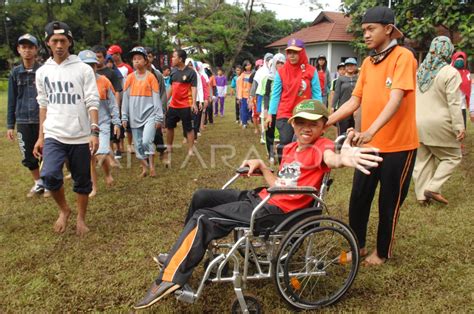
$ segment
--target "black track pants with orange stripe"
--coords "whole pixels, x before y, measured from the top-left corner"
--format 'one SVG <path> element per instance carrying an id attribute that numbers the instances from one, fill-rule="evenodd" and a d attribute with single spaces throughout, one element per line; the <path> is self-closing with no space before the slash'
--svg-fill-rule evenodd
<path id="1" fill-rule="evenodd" d="M 253 210 L 261 200 L 258 196 L 258 192 L 254 190 L 250 191 L 243 195 L 242 192 L 234 190 L 199 190 L 193 197 L 189 211 L 192 215 L 188 217 L 184 228 L 177 241 L 169 253 L 168 258 L 163 267 L 156 281 L 158 284 L 162 281 L 166 281 L 173 282 L 182 286 L 187 282 L 191 275 L 193 270 L 204 257 L 208 244 L 213 240 L 224 237 L 230 233 L 235 227 L 248 225 Z M 275 206 L 269 205 L 265 205 L 257 215 L 257 219 L 263 219 L 268 215 L 281 215 L 282 219 L 286 216 L 282 210 Z M 214 207 L 202 207 L 196 210 L 195 207 L 204 206 L 205 202 Z"/>
<path id="2" fill-rule="evenodd" d="M 380 188 L 378 204 L 379 206 L 379 219 L 377 237 L 377 252 L 379 257 L 384 258 L 391 258 L 394 241 L 395 230 L 402 204 L 406 197 L 408 192 L 416 156 L 416 150 L 389 153 L 381 153 L 380 156 L 384 159 L 377 168 L 370 169 L 371 175 L 366 175 L 356 169 L 354 175 L 349 208 L 349 222 L 357 237 L 361 248 L 366 247 L 366 239 L 367 227 L 373 198 L 379 182 L 380 182 Z"/>

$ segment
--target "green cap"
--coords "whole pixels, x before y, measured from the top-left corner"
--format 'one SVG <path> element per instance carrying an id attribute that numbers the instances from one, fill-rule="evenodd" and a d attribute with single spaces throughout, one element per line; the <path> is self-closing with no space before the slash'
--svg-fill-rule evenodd
<path id="1" fill-rule="evenodd" d="M 327 119 L 329 116 L 327 109 L 321 102 L 317 100 L 308 99 L 300 102 L 293 110 L 293 115 L 288 121 L 290 124 L 292 120 L 298 117 L 314 121 L 324 117 Z"/>

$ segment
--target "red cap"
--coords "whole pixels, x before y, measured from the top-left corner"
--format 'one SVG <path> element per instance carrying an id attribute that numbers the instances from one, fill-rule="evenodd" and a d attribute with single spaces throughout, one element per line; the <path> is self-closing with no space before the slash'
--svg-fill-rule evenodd
<path id="1" fill-rule="evenodd" d="M 118 54 L 122 54 L 122 50 L 120 46 L 118 45 L 112 45 L 112 47 L 111 45 L 107 51 L 107 54 L 112 55 L 118 53 Z"/>

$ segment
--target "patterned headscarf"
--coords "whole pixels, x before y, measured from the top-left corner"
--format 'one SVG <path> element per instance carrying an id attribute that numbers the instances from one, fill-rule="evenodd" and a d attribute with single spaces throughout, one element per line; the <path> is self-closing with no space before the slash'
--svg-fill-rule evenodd
<path id="1" fill-rule="evenodd" d="M 417 83 L 420 90 L 423 93 L 427 91 L 431 85 L 434 79 L 440 70 L 445 66 L 449 64 L 454 48 L 449 38 L 445 36 L 439 36 L 435 38 L 431 43 L 429 51 L 427 55 L 423 61 L 417 73 Z"/>

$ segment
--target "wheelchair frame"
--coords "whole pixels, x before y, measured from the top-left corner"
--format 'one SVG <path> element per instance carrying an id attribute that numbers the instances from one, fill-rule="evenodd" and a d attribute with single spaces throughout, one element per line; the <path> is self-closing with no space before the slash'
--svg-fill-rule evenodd
<path id="1" fill-rule="evenodd" d="M 329 214 L 327 207 L 323 200 L 332 183 L 329 171 L 324 175 L 319 194 L 317 189 L 313 187 L 273 187 L 268 189 L 269 195 L 264 199 L 253 209 L 249 227 L 237 227 L 234 231 L 234 235 L 241 235 L 234 243 L 211 243 L 207 254 L 210 259 L 196 292 L 187 284 L 175 292 L 176 299 L 189 303 L 194 303 L 201 295 L 206 282 L 232 282 L 236 296 L 233 306 L 233 311 L 247 313 L 251 310 L 258 313 L 261 311 L 258 302 L 254 297 L 244 296 L 243 290 L 249 280 L 269 279 L 276 276 L 275 280 L 277 286 L 280 278 L 286 275 L 281 271 L 275 269 L 285 257 L 274 260 L 278 250 L 283 250 L 285 242 L 283 239 L 296 232 L 301 223 L 314 224 L 313 230 L 318 231 L 324 230 L 321 224 L 328 223 L 345 237 L 350 237 L 351 251 L 353 253 L 352 262 L 356 270 L 351 270 L 349 284 L 331 304 L 337 301 L 349 288 L 357 273 L 359 261 L 359 247 L 351 229 L 343 223 L 328 216 L 318 215 L 296 222 L 288 232 L 281 231 L 281 225 L 272 232 L 265 235 L 255 233 L 255 227 L 256 215 L 273 196 L 279 194 L 306 194 L 312 196 L 315 201 L 316 207 Z M 294 304 L 290 297 L 284 296 L 278 286 L 277 288 L 288 304 L 300 309 L 314 309 L 329 304 L 314 305 Z M 266 251 L 266 260 L 260 259 L 252 241 L 263 240 Z M 247 175 L 248 168 L 239 168 L 237 172 L 221 189 L 226 189 L 240 177 Z M 312 271 L 305 270 L 307 272 L 300 274 L 306 276 L 325 275 L 325 271 L 320 269 Z M 293 215 L 288 217 L 282 224 L 292 223 L 299 218 L 298 211 Z M 340 136 L 335 140 L 337 152 L 346 136 Z M 233 263 L 232 276 L 227 275 L 226 272 L 229 262 Z M 248 273 L 251 260 L 256 269 L 253 273 Z M 214 254 L 218 249 L 228 249 L 227 253 Z M 242 272 L 241 267 L 242 249 L 244 249 L 243 258 L 244 262 Z M 210 274 L 217 268 L 212 279 Z M 296 237 L 296 241 L 301 241 Z"/>

